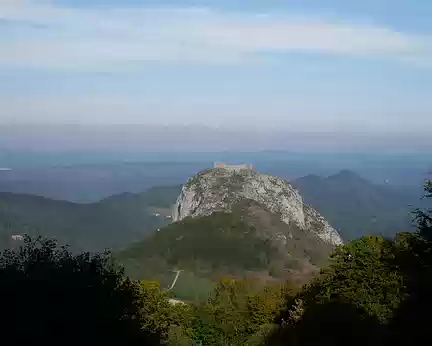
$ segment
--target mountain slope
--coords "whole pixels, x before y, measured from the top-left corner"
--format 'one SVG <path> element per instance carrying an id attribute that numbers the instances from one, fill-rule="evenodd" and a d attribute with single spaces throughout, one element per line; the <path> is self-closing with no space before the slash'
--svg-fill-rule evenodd
<path id="1" fill-rule="evenodd" d="M 398 189 L 389 185 L 380 185 L 372 183 L 352 172 L 346 170 L 325 178 L 314 175 L 308 176 L 296 180 L 292 183 L 300 191 L 306 202 L 312 206 L 324 216 L 333 225 L 337 228 L 343 239 L 348 240 L 372 233 L 393 236 L 396 232 L 412 230 L 412 224 L 410 212 L 414 205 L 418 205 L 420 198 L 420 192 L 415 190 Z"/>
<path id="2" fill-rule="evenodd" d="M 171 224 L 143 240 L 134 244 L 117 254 L 117 259 L 125 266 L 126 272 L 134 278 L 159 280 L 165 288 L 170 285 L 173 276 L 172 271 L 183 270 L 173 292 L 181 298 L 192 299 L 201 293 L 196 287 L 206 279 L 208 288 L 222 276 L 229 275 L 237 277 L 254 277 L 263 280 L 288 280 L 294 283 L 303 283 L 312 276 L 327 260 L 329 252 L 333 249 L 332 245 L 325 242 L 311 233 L 305 232 L 295 225 L 288 225 L 280 220 L 280 215 L 273 213 L 251 200 L 244 200 L 233 207 L 230 212 L 217 211 L 207 216 L 188 218 Z"/>
<path id="3" fill-rule="evenodd" d="M 15 244 L 11 239 L 11 235 L 21 235 L 25 233 L 32 235 L 38 234 L 49 237 L 55 237 L 63 244 L 68 244 L 75 250 L 101 251 L 107 248 L 114 248 L 123 246 L 141 237 L 150 231 L 166 225 L 170 220 L 161 215 L 155 216 L 154 207 L 170 210 L 172 202 L 180 189 L 178 186 L 167 187 L 153 188 L 141 194 L 132 194 L 128 193 L 110 197 L 97 203 L 83 204 L 54 200 L 37 196 L 0 193 L 0 247 L 4 248 Z"/>
<path id="4" fill-rule="evenodd" d="M 195 281 L 204 279 L 214 283 L 220 276 L 229 275 L 237 277 L 253 276 L 265 280 L 286 280 L 297 283 L 305 282 L 324 264 L 335 245 L 340 243 L 339 235 L 315 210 L 303 204 L 301 197 L 295 189 L 282 179 L 249 171 L 236 171 L 221 169 L 205 170 L 189 179 L 183 187 L 173 212 L 173 218 L 175 222 L 161 229 L 142 241 L 132 245 L 117 254 L 117 257 L 125 267 L 128 274 L 141 279 L 159 279 L 167 288 L 173 271 L 184 270 L 175 289 L 182 289 L 182 285 L 193 287 Z M 196 293 L 186 292 L 186 298 L 192 299 Z M 185 275 L 188 282 L 181 282 Z"/>

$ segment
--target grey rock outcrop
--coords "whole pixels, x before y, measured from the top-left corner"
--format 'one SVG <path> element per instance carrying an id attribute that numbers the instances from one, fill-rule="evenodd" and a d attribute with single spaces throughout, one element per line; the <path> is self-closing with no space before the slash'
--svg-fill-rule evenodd
<path id="1" fill-rule="evenodd" d="M 288 225 L 293 224 L 305 231 L 313 232 L 324 241 L 333 245 L 341 244 L 342 240 L 337 231 L 318 213 L 312 208 L 304 204 L 301 196 L 297 190 L 284 180 L 274 176 L 263 174 L 248 170 L 236 171 L 220 168 L 203 171 L 190 178 L 183 187 L 173 210 L 173 221 L 178 221 L 188 217 L 206 216 L 216 211 L 228 211 L 239 202 L 246 199 L 252 200 L 264 206 L 269 211 L 280 214 L 281 220 Z"/>

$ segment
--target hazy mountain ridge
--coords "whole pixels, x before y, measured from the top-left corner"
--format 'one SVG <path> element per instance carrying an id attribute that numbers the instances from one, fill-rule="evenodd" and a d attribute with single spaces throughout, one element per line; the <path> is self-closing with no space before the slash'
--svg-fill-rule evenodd
<path id="1" fill-rule="evenodd" d="M 375 184 L 348 170 L 344 170 L 336 174 L 326 177 L 311 175 L 296 180 L 291 183 L 300 191 L 307 203 L 311 205 L 329 220 L 345 240 L 356 238 L 366 234 L 380 234 L 391 236 L 401 231 L 409 231 L 413 229 L 411 213 L 415 206 L 420 205 L 421 190 L 398 187 L 387 184 Z"/>
<path id="2" fill-rule="evenodd" d="M 370 181 L 380 183 L 389 180 L 394 186 L 407 186 L 413 189 L 419 187 L 426 177 L 427 172 L 432 169 L 428 155 L 414 154 L 355 153 L 291 152 L 286 151 L 238 152 L 167 152 L 163 153 L 135 152 L 86 152 L 56 153 L 4 151 L 0 147 L 0 167 L 10 167 L 12 171 L 0 171 L 0 191 L 7 192 L 41 195 L 50 198 L 82 202 L 94 202 L 109 196 L 125 192 L 139 193 L 150 187 L 181 184 L 195 173 L 210 166 L 214 161 L 233 162 L 247 161 L 254 164 L 260 171 L 292 181 L 311 173 L 326 176 L 347 168 L 356 172 Z"/>
<path id="3" fill-rule="evenodd" d="M 65 200 L 81 203 L 92 203 L 108 197 L 126 192 L 135 193 L 140 193 L 155 186 L 164 186 L 179 185 L 193 173 L 206 166 L 202 164 L 183 162 L 164 162 L 152 163 L 116 162 L 118 163 L 74 165 L 70 166 L 28 167 L 15 168 L 10 171 L 0 172 L 0 191 L 21 194 L 29 194 L 42 196 L 54 199 Z"/>

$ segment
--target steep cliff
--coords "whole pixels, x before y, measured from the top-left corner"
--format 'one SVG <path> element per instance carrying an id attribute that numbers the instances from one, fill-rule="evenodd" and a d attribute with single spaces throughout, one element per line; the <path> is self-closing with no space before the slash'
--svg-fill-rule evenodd
<path id="1" fill-rule="evenodd" d="M 313 233 L 325 242 L 334 245 L 341 244 L 342 240 L 337 231 L 330 226 L 328 222 L 311 207 L 304 204 L 301 196 L 298 191 L 287 182 L 280 178 L 247 170 L 234 170 L 217 168 L 203 171 L 190 178 L 183 187 L 173 210 L 173 221 L 179 221 L 189 217 L 207 216 L 216 211 L 229 211 L 240 202 L 246 200 L 251 200 L 261 205 L 270 212 L 277 213 L 285 224 L 295 226 L 304 231 Z"/>

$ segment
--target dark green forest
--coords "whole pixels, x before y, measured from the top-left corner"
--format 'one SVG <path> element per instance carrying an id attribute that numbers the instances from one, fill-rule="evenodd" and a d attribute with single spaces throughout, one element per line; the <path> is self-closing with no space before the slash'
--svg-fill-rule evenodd
<path id="1" fill-rule="evenodd" d="M 352 240 L 365 235 L 378 234 L 385 236 L 393 236 L 398 232 L 414 231 L 410 211 L 414 208 L 420 206 L 421 190 L 400 187 L 389 185 L 383 185 L 375 184 L 361 177 L 352 171 L 345 170 L 325 178 L 313 174 L 293 181 L 294 186 L 298 188 L 306 203 L 311 205 L 329 221 L 331 225 L 337 229 L 344 240 Z"/>
<path id="2" fill-rule="evenodd" d="M 237 278 L 258 277 L 263 280 L 275 281 L 284 280 L 303 282 L 309 280 L 313 271 L 326 264 L 332 246 L 310 233 L 302 230 L 294 225 L 288 225 L 280 220 L 280 215 L 271 212 L 255 202 L 246 200 L 236 205 L 230 212 L 215 212 L 208 216 L 189 218 L 169 225 L 148 237 L 127 247 L 123 250 L 115 253 L 115 257 L 125 268 L 127 274 L 136 279 L 158 279 L 165 288 L 172 282 L 174 269 L 181 269 L 182 273 L 173 291 L 180 299 L 193 300 L 206 297 L 216 284 L 220 277 L 227 275 Z"/>
<path id="3" fill-rule="evenodd" d="M 54 200 L 37 196 L 6 193 L 0 193 L 0 250 L 15 245 L 11 238 L 12 235 L 21 235 L 25 234 L 35 237 L 40 236 L 57 239 L 61 244 L 68 244 L 72 251 L 103 251 L 108 248 L 119 248 L 142 237 L 158 228 L 167 224 L 171 221 L 163 216 L 155 216 L 155 208 L 169 210 L 179 193 L 181 186 L 169 186 L 165 187 L 156 187 L 140 194 L 126 193 L 110 197 L 96 203 L 83 204 Z"/>
<path id="4" fill-rule="evenodd" d="M 205 301 L 186 303 L 169 301 L 171 292 L 161 288 L 158 282 L 131 280 L 108 254 L 73 254 L 50 240 L 26 238 L 23 246 L 18 249 L 6 250 L 0 255 L 0 295 L 2 310 L 2 337 L 17 343 L 88 345 L 92 344 L 205 345 L 366 345 L 422 344 L 429 338 L 432 280 L 432 210 L 418 209 L 413 212 L 416 232 L 398 234 L 393 238 L 378 236 L 366 236 L 337 247 L 330 257 L 329 262 L 310 282 L 300 287 L 286 283 L 263 283 L 258 280 L 222 278 Z M 432 199 L 432 183 L 425 183 L 425 199 Z M 266 248 L 259 244 L 259 249 L 266 254 Z"/>

